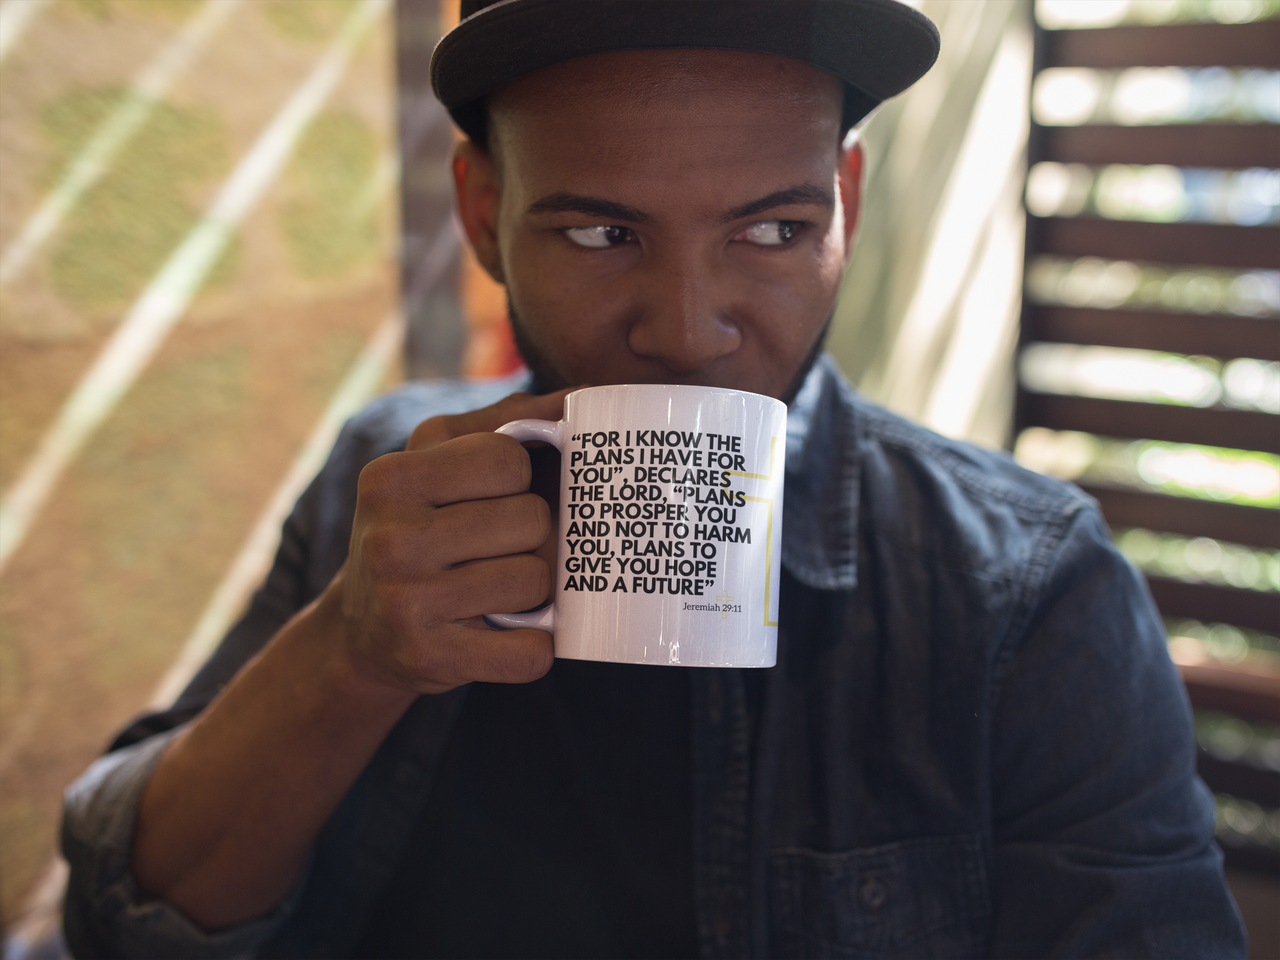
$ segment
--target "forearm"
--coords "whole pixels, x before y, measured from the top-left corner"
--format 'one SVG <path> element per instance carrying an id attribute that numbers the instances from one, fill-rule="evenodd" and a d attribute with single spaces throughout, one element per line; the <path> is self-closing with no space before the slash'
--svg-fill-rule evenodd
<path id="1" fill-rule="evenodd" d="M 380 683 L 353 667 L 347 654 L 337 596 L 332 590 L 289 622 L 261 653 L 241 671 L 201 717 L 165 751 L 141 800 L 134 849 L 134 871 L 141 888 L 169 902 L 207 930 L 236 923 L 270 912 L 293 884 L 314 838 L 412 700 L 415 694 Z"/>
<path id="2" fill-rule="evenodd" d="M 164 752 L 141 799 L 133 846 L 133 874 L 142 889 L 172 905 L 208 931 L 268 914 L 294 884 L 314 839 L 418 693 L 440 693 L 474 680 L 526 683 L 543 675 L 553 662 L 550 636 L 534 629 L 491 631 L 480 617 L 484 612 L 528 609 L 548 598 L 552 580 L 548 563 L 532 552 L 547 546 L 554 525 L 546 502 L 529 491 L 532 470 L 528 455 L 515 440 L 492 432 L 509 420 L 559 415 L 564 394 L 543 397 L 515 395 L 485 410 L 423 421 L 402 451 L 376 458 L 360 471 L 347 563 L 318 601 L 300 612 L 239 672 L 206 711 Z"/>

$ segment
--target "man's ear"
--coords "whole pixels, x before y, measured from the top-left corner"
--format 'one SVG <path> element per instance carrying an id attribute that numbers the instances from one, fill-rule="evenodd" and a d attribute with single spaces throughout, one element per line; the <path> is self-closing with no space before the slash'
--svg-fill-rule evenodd
<path id="1" fill-rule="evenodd" d="M 861 207 L 862 181 L 864 166 L 864 153 L 862 143 L 856 131 L 851 131 L 840 150 L 837 161 L 837 175 L 840 191 L 840 199 L 843 209 L 843 225 L 846 248 L 846 262 L 853 252 L 853 241 L 856 234 Z"/>
<path id="2" fill-rule="evenodd" d="M 497 170 L 490 154 L 470 140 L 463 140 L 455 146 L 452 166 L 458 215 L 478 262 L 496 283 L 503 284 L 504 280 L 497 238 L 497 223 L 500 194 Z"/>

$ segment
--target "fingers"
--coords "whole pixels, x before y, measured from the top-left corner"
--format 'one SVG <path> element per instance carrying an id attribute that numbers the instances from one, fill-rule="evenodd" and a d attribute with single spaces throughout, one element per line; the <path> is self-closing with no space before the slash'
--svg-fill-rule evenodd
<path id="1" fill-rule="evenodd" d="M 433 590 L 439 598 L 437 609 L 451 611 L 450 620 L 455 621 L 496 613 L 511 613 L 535 608 L 546 601 L 552 593 L 552 580 L 550 568 L 543 560 L 529 553 L 478 561 L 460 566 L 444 572 L 436 579 Z"/>
<path id="2" fill-rule="evenodd" d="M 542 677 L 551 667 L 554 657 L 553 641 L 549 632 L 531 629 L 497 630 L 489 628 L 479 617 L 485 613 L 510 613 L 534 608 L 549 598 L 553 587 L 551 568 L 539 558 L 526 555 L 478 562 L 448 572 L 448 589 L 458 610 L 476 609 L 477 616 L 453 622 L 452 629 L 439 633 L 435 656 L 447 658 L 448 663 L 436 662 L 429 676 L 452 675 L 459 683 L 474 681 L 509 683 L 526 683 Z"/>
<path id="3" fill-rule="evenodd" d="M 527 493 L 514 496 L 453 504 L 428 512 L 421 523 L 409 526 L 392 523 L 363 528 L 354 546 L 375 578 L 389 582 L 408 582 L 464 562 L 533 552 L 543 545 L 552 534 L 551 513 L 546 501 L 534 494 Z"/>
<path id="4" fill-rule="evenodd" d="M 380 587 L 378 602 L 381 621 L 390 629 L 389 644 L 382 652 L 368 651 L 388 664 L 387 673 L 401 677 L 404 683 L 423 692 L 438 692 L 469 681 L 526 682 L 541 676 L 550 668 L 553 652 L 549 633 L 535 630 L 492 631 L 480 618 L 483 614 L 509 612 L 536 607 L 549 596 L 552 584 L 550 567 L 537 557 L 525 554 L 475 562 L 437 574 L 425 581 Z"/>
<path id="5" fill-rule="evenodd" d="M 397 583 L 383 580 L 375 587 L 378 618 L 409 643 L 416 644 L 440 628 L 489 613 L 506 613 L 530 609 L 544 602 L 550 595 L 552 582 L 550 568 L 543 560 L 528 553 L 479 561 L 437 573 L 422 581 Z"/>
<path id="6" fill-rule="evenodd" d="M 431 678 L 420 685 L 421 692 L 433 692 L 437 689 L 447 689 L 473 681 L 496 683 L 526 683 L 539 679 L 547 673 L 554 661 L 553 641 L 549 632 L 530 629 L 492 630 L 478 620 L 477 625 L 461 625 L 449 634 L 446 640 L 424 651 L 423 659 L 416 665 L 421 677 Z"/>
<path id="7" fill-rule="evenodd" d="M 467 561 L 534 552 L 553 536 L 553 525 L 550 507 L 542 497 L 533 492 L 499 499 L 453 504 L 438 509 L 432 517 L 438 533 L 437 556 L 440 563 L 452 565 Z M 473 542 L 470 548 L 464 544 L 469 537 Z"/>
<path id="8" fill-rule="evenodd" d="M 474 433 L 490 433 L 507 423 L 522 419 L 558 420 L 562 417 L 564 397 L 572 390 L 566 389 L 543 396 L 535 396 L 524 393 L 514 394 L 489 407 L 457 415 L 436 417 L 422 422 L 415 430 L 406 447 L 408 451 L 429 449 L 445 442 Z"/>
<path id="9" fill-rule="evenodd" d="M 554 661 L 552 636 L 544 631 L 528 629 L 506 630 L 494 630 L 483 628 L 461 634 L 458 639 L 467 646 L 468 654 L 466 668 L 470 680 L 497 683 L 526 683 L 540 678 L 548 672 Z"/>
<path id="10" fill-rule="evenodd" d="M 365 509 L 399 511 L 514 495 L 529 490 L 531 467 L 528 454 L 514 438 L 492 432 L 466 435 L 431 448 L 385 455 L 367 464 L 358 479 L 358 500 Z"/>
<path id="11" fill-rule="evenodd" d="M 543 397 L 517 394 L 481 411 L 429 420 L 419 425 L 404 452 L 383 456 L 368 464 L 361 473 L 348 562 L 338 583 L 349 648 L 376 673 L 421 692 L 438 692 L 469 681 L 526 682 L 545 674 L 553 659 L 550 635 L 536 630 L 492 631 L 479 618 L 486 613 L 509 613 L 535 607 L 549 598 L 554 583 L 549 562 L 533 553 L 551 540 L 552 518 L 546 501 L 529 491 L 532 473 L 529 455 L 516 439 L 492 432 L 503 424 L 520 419 L 559 420 L 566 390 Z"/>

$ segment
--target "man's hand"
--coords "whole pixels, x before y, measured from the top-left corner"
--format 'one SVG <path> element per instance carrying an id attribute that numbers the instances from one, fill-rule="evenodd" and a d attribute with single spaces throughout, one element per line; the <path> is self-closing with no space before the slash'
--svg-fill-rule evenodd
<path id="1" fill-rule="evenodd" d="M 513 419 L 561 417 L 563 393 L 538 398 L 518 394 L 482 411 L 426 421 L 416 430 L 405 451 L 374 460 L 361 475 L 349 560 L 320 599 L 295 615 L 163 754 L 140 802 L 133 852 L 134 870 L 140 889 L 166 900 L 208 930 L 269 913 L 294 883 L 318 832 L 417 694 L 442 692 L 472 680 L 523 682 L 541 677 L 552 664 L 551 638 L 543 630 L 490 630 L 480 615 L 528 609 L 546 599 L 551 589 L 552 519 L 546 502 L 530 491 L 530 458 L 517 441 L 491 431 Z"/>
<path id="2" fill-rule="evenodd" d="M 482 622 L 482 614 L 514 612 L 535 607 L 549 598 L 554 580 L 547 561 L 534 553 L 553 537 L 552 514 L 546 501 L 530 491 L 530 457 L 515 439 L 491 432 L 516 418 L 560 419 L 564 392 L 542 397 L 517 394 L 481 411 L 427 420 L 416 429 L 404 452 L 387 455 L 369 464 L 361 474 L 349 558 L 330 590 L 338 590 L 345 637 L 355 665 L 386 684 L 421 693 L 439 693 L 469 681 L 526 682 L 544 675 L 554 659 L 549 633 L 530 629 L 495 631 Z"/>

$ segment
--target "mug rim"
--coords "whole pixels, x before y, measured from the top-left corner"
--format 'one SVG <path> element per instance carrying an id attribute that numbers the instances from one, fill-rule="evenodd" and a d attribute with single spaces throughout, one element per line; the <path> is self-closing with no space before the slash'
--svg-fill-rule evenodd
<path id="1" fill-rule="evenodd" d="M 575 389 L 566 395 L 566 400 L 579 394 L 591 391 L 620 390 L 642 390 L 646 389 L 667 391 L 671 390 L 707 392 L 738 395 L 762 399 L 779 403 L 785 403 L 781 400 L 767 395 L 741 389 L 687 384 L 643 383 L 614 384 L 591 385 Z"/>

